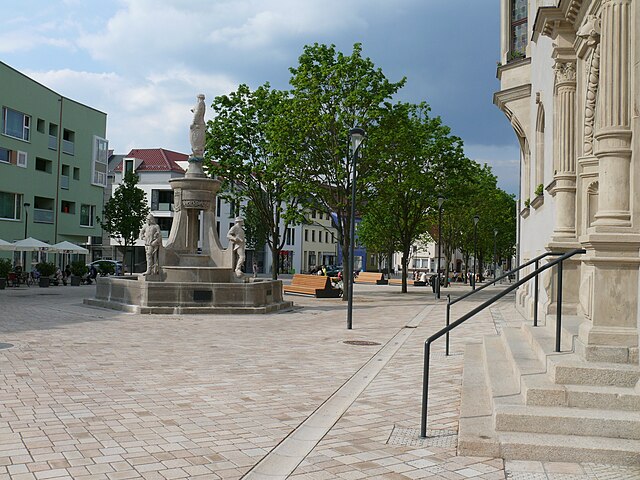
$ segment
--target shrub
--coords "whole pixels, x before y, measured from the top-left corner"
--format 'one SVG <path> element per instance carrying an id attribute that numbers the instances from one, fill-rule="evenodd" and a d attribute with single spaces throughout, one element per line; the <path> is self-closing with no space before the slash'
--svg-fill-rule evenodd
<path id="1" fill-rule="evenodd" d="M 529 208 L 530 206 L 530 198 L 527 198 L 524 203 L 525 207 L 525 208 Z"/>
<path id="2" fill-rule="evenodd" d="M 0 259 L 0 278 L 7 278 L 12 269 L 12 265 L 10 260 L 8 259 Z"/>
<path id="3" fill-rule="evenodd" d="M 98 266 L 98 270 L 101 275 L 113 275 L 115 272 L 115 266 L 113 263 L 109 262 L 99 262 Z"/>
<path id="4" fill-rule="evenodd" d="M 52 275 L 56 272 L 56 267 L 54 263 L 50 262 L 41 262 L 36 265 L 37 272 L 38 271 L 39 272 L 41 276 L 48 277 Z"/>
<path id="5" fill-rule="evenodd" d="M 536 196 L 544 195 L 543 194 L 544 189 L 543 184 L 539 184 L 536 188 L 534 192 Z"/>
<path id="6" fill-rule="evenodd" d="M 85 275 L 88 271 L 88 268 L 83 261 L 75 261 L 71 263 L 70 267 L 72 275 L 81 277 Z"/>

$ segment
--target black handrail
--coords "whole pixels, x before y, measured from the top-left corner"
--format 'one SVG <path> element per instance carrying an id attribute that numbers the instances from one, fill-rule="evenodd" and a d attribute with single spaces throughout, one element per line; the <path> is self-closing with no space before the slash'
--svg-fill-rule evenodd
<path id="1" fill-rule="evenodd" d="M 476 293 L 524 268 L 535 262 L 535 269 L 537 270 L 539 266 L 539 260 L 547 256 L 563 255 L 563 252 L 546 252 L 511 270 L 499 277 L 486 284 L 459 297 L 451 301 L 449 293 L 447 296 L 446 317 L 446 326 L 450 325 L 450 310 L 452 305 Z M 534 290 L 534 326 L 537 326 L 537 315 L 538 293 L 538 278 L 536 275 Z M 445 341 L 445 354 L 449 356 L 449 334 L 447 331 Z"/>
<path id="2" fill-rule="evenodd" d="M 421 437 L 426 439 L 427 421 L 428 387 L 429 379 L 429 362 L 431 343 L 463 323 L 470 318 L 531 279 L 538 276 L 541 272 L 550 268 L 558 264 L 558 286 L 556 332 L 556 352 L 560 352 L 560 348 L 562 297 L 561 289 L 562 285 L 561 274 L 562 276 L 562 262 L 567 259 L 577 254 L 583 254 L 587 251 L 583 249 L 574 249 L 562 255 L 558 258 L 538 268 L 520 280 L 495 295 L 454 322 L 448 325 L 429 337 L 425 342 L 424 360 L 423 383 L 422 415 L 421 420 Z"/>

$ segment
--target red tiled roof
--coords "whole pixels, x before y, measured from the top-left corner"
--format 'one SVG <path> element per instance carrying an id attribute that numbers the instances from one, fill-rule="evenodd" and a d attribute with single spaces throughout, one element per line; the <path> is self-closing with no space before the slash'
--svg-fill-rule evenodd
<path id="1" fill-rule="evenodd" d="M 182 173 L 186 171 L 175 162 L 180 161 L 187 161 L 189 157 L 188 155 L 160 148 L 153 149 L 133 149 L 124 157 L 129 158 L 135 158 L 143 161 L 136 171 L 174 171 Z M 113 171 L 121 172 L 123 167 L 122 161 Z"/>

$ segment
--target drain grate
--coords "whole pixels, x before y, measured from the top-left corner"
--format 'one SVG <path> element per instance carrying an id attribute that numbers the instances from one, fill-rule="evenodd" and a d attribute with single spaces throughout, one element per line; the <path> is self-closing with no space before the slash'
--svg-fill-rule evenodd
<path id="1" fill-rule="evenodd" d="M 380 343 L 371 341 L 359 340 L 350 340 L 342 342 L 349 345 L 366 346 L 373 346 L 380 345 Z"/>
<path id="2" fill-rule="evenodd" d="M 446 448 L 456 448 L 458 436 L 457 432 L 453 430 L 436 430 L 438 429 L 427 430 L 427 438 L 421 438 L 419 428 L 409 428 L 394 426 L 394 427 L 386 444 L 394 445 L 411 446 L 411 447 L 432 446 Z"/>

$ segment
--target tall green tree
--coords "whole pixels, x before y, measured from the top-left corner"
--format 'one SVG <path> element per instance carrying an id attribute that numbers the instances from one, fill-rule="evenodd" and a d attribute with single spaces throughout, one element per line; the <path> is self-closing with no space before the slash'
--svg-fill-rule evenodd
<path id="1" fill-rule="evenodd" d="M 367 189 L 363 180 L 372 177 L 367 173 L 377 168 L 376 158 L 364 152 L 357 162 L 357 179 L 352 167 L 352 154 L 349 149 L 349 130 L 358 125 L 366 130 L 377 124 L 387 106 L 387 102 L 405 83 L 404 79 L 394 83 L 389 81 L 370 59 L 362 57 L 362 46 L 356 43 L 350 56 L 339 52 L 334 45 L 315 45 L 305 46 L 297 67 L 291 68 L 292 104 L 291 116 L 279 118 L 278 129 L 286 147 L 293 147 L 295 154 L 291 164 L 296 173 L 296 185 L 301 195 L 305 195 L 310 207 L 327 213 L 332 212 L 333 225 L 336 229 L 338 241 L 341 245 L 344 265 L 349 263 L 351 192 L 352 181 L 356 180 L 359 193 Z M 345 282 L 345 294 L 343 298 L 347 299 L 350 282 Z"/>
<path id="2" fill-rule="evenodd" d="M 390 107 L 377 126 L 372 129 L 370 141 L 370 155 L 378 155 L 379 169 L 370 180 L 372 186 L 366 208 L 365 218 L 372 217 L 371 222 L 390 226 L 385 236 L 392 238 L 402 254 L 402 292 L 407 293 L 407 272 L 412 246 L 421 239 L 430 240 L 431 219 L 437 210 L 437 196 L 442 186 L 437 184 L 441 176 L 434 170 L 446 162 L 454 162 L 461 154 L 461 140 L 450 134 L 450 129 L 442 123 L 439 117 L 430 118 L 428 105 L 424 103 L 417 105 L 399 103 Z"/>
<path id="3" fill-rule="evenodd" d="M 102 218 L 96 217 L 103 230 L 107 232 L 118 244 L 123 256 L 123 268 L 126 272 L 126 253 L 129 247 L 135 243 L 141 228 L 150 210 L 148 204 L 145 192 L 137 186 L 139 179 L 135 173 L 129 172 L 124 175 L 123 183 L 116 188 L 113 195 L 104 206 Z"/>
<path id="4" fill-rule="evenodd" d="M 272 278 L 277 280 L 279 256 L 286 238 L 281 231 L 303 220 L 300 194 L 292 187 L 294 180 L 292 171 L 288 166 L 291 149 L 290 139 L 282 137 L 275 123 L 276 119 L 290 114 L 290 101 L 286 92 L 271 89 L 268 83 L 253 91 L 243 83 L 235 92 L 215 98 L 211 106 L 215 116 L 208 124 L 205 158 L 205 165 L 210 174 L 219 176 L 223 182 L 223 197 L 232 200 L 238 205 L 243 201 L 249 202 L 252 228 L 259 224 L 267 231 L 266 240 L 272 255 Z"/>

